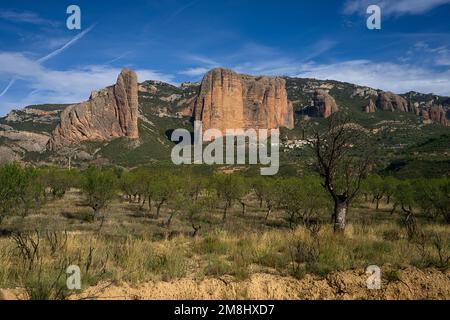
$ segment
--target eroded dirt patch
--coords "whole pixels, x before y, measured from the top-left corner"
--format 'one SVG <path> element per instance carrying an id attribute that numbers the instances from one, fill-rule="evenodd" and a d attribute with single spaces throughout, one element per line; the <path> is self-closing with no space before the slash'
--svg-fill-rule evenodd
<path id="1" fill-rule="evenodd" d="M 299 299 L 311 300 L 318 299 L 450 299 L 450 271 L 444 272 L 434 269 L 421 270 L 412 267 L 397 271 L 397 278 L 388 280 L 384 279 L 380 290 L 367 290 L 366 285 L 367 276 L 363 270 L 355 270 L 339 272 L 334 272 L 323 278 L 307 275 L 303 279 L 299 280 L 289 277 L 284 277 L 267 274 L 255 274 L 245 281 L 234 281 L 232 277 L 210 278 L 201 280 L 187 279 L 181 279 L 168 282 L 147 282 L 133 287 L 127 283 L 115 284 L 104 282 L 83 291 L 83 293 L 71 296 L 70 299 L 105 299 L 150 300 L 167 299 L 171 300 L 184 299 L 205 300 L 216 299 L 250 299 L 254 300 L 271 299 L 279 300 L 290 299 L 294 300 Z M 25 295 L 21 289 L 0 290 L 0 298 L 7 299 L 22 299 Z"/>

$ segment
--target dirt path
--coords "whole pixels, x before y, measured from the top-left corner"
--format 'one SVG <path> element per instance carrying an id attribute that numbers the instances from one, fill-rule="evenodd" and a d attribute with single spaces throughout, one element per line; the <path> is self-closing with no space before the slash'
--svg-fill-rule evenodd
<path id="1" fill-rule="evenodd" d="M 398 271 L 396 278 L 389 281 L 383 280 L 381 290 L 367 290 L 366 285 L 367 276 L 363 270 L 330 273 L 325 279 L 308 275 L 300 280 L 288 277 L 283 277 L 266 274 L 254 274 L 249 280 L 237 282 L 230 277 L 226 277 L 219 279 L 206 279 L 199 281 L 188 279 L 181 279 L 170 282 L 149 282 L 134 286 L 125 283 L 118 285 L 107 283 L 101 283 L 94 287 L 90 287 L 81 294 L 73 296 L 70 299 L 141 299 L 145 300 L 160 299 L 279 299 L 450 299 L 450 270 L 445 273 L 435 269 L 420 270 L 411 267 Z M 17 298 L 21 290 L 0 290 L 0 297 L 12 299 Z"/>

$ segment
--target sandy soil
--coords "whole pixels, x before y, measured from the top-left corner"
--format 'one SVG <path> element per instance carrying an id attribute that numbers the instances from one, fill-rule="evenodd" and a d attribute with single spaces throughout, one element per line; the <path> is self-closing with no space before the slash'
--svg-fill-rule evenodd
<path id="1" fill-rule="evenodd" d="M 145 300 L 162 299 L 267 299 L 387 299 L 450 299 L 450 271 L 444 272 L 434 269 L 421 270 L 411 267 L 398 271 L 398 278 L 389 282 L 384 279 L 381 290 L 367 290 L 366 285 L 367 277 L 364 270 L 337 272 L 332 273 L 324 278 L 314 277 L 308 274 L 301 280 L 267 274 L 254 274 L 249 280 L 237 282 L 230 277 L 203 279 L 205 280 L 181 279 L 170 282 L 147 282 L 133 287 L 127 283 L 115 284 L 105 282 L 84 290 L 81 294 L 73 295 L 69 299 L 141 299 Z M 0 299 L 21 299 L 25 297 L 23 290 L 0 290 Z"/>

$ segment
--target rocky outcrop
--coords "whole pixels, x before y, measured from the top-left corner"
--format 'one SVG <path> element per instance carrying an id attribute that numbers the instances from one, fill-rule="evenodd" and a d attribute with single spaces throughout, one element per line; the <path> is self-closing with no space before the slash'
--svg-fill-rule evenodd
<path id="1" fill-rule="evenodd" d="M 376 112 L 376 106 L 372 99 L 370 99 L 368 104 L 365 108 L 365 112 L 368 113 L 372 113 Z"/>
<path id="2" fill-rule="evenodd" d="M 450 124 L 446 114 L 446 109 L 441 105 L 435 105 L 432 100 L 426 103 L 422 102 L 422 103 L 410 101 L 407 100 L 401 96 L 388 92 L 379 92 L 377 102 L 377 108 L 381 110 L 387 111 L 391 111 L 408 112 L 413 113 L 418 116 L 421 116 L 423 121 L 428 122 L 432 122 L 439 123 L 446 126 Z"/>
<path id="3" fill-rule="evenodd" d="M 135 72 L 127 69 L 123 69 L 119 76 L 115 85 L 92 93 L 88 101 L 68 107 L 62 112 L 60 122 L 48 143 L 47 148 L 51 150 L 57 150 L 65 146 L 76 144 L 85 141 L 106 141 L 120 137 L 127 137 L 131 139 L 136 139 L 139 137 L 137 124 L 138 112 L 138 91 L 137 76 Z"/>
<path id="4" fill-rule="evenodd" d="M 385 111 L 392 111 L 409 112 L 409 105 L 407 101 L 407 100 L 400 96 L 390 92 L 379 92 L 376 105 L 378 109 Z"/>
<path id="5" fill-rule="evenodd" d="M 411 102 L 410 100 L 409 105 L 409 111 L 413 113 L 418 116 L 420 115 L 420 104 L 417 102 Z"/>
<path id="6" fill-rule="evenodd" d="M 214 128 L 218 129 L 224 133 L 226 129 L 246 129 L 250 128 L 259 129 L 273 129 L 281 127 L 293 128 L 293 106 L 288 100 L 285 85 L 285 80 L 281 78 L 259 77 L 238 74 L 230 70 L 218 68 L 212 70 L 206 74 L 202 81 L 200 91 L 195 103 L 193 115 L 195 120 L 202 120 L 203 130 Z"/>
<path id="7" fill-rule="evenodd" d="M 421 114 L 423 119 L 423 120 L 427 121 L 428 120 L 434 122 L 439 123 L 446 126 L 450 125 L 450 121 L 447 118 L 446 112 L 443 107 L 444 106 L 438 105 L 433 105 L 427 109 L 423 109 Z"/>
<path id="8" fill-rule="evenodd" d="M 316 114 L 318 116 L 322 117 L 327 118 L 339 110 L 335 100 L 327 91 L 318 89 L 319 90 L 315 90 L 314 94 L 313 103 Z"/>
<path id="9" fill-rule="evenodd" d="M 46 145 L 49 140 L 49 136 L 47 135 L 35 133 L 34 132 L 22 131 L 9 130 L 7 131 L 0 131 L 0 137 L 5 139 L 18 150 L 22 150 L 28 152 L 38 152 L 40 153 L 46 151 Z"/>

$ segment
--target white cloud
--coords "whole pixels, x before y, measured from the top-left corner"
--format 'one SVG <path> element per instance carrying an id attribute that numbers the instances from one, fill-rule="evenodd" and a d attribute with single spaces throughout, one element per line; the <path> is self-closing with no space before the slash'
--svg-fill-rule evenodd
<path id="1" fill-rule="evenodd" d="M 211 68 L 200 67 L 197 67 L 193 68 L 189 68 L 185 70 L 179 72 L 179 74 L 181 74 L 194 77 L 203 75 L 209 71 L 210 69 Z"/>
<path id="2" fill-rule="evenodd" d="M 369 60 L 346 60 L 330 63 L 318 63 L 311 60 L 323 53 L 328 51 L 336 45 L 335 41 L 325 39 L 317 42 L 307 49 L 309 54 L 298 59 L 294 59 L 275 50 L 265 50 L 265 54 L 260 55 L 248 53 L 238 61 L 233 61 L 226 63 L 217 63 L 216 60 L 227 61 L 227 56 L 216 59 L 194 56 L 188 56 L 190 60 L 199 62 L 200 66 L 185 70 L 179 73 L 191 75 L 202 75 L 213 65 L 208 62 L 214 62 L 216 66 L 222 66 L 232 69 L 237 72 L 255 75 L 286 76 L 334 80 L 352 83 L 358 85 L 362 85 L 397 93 L 404 93 L 410 91 L 415 91 L 450 96 L 450 70 L 448 66 L 450 59 L 450 49 L 446 46 L 432 47 L 425 43 L 418 43 L 408 51 L 406 55 L 396 61 L 388 61 L 376 62 Z"/>
<path id="3" fill-rule="evenodd" d="M 199 55 L 191 54 L 187 54 L 181 56 L 182 59 L 199 63 L 204 64 L 208 66 L 215 66 L 219 64 L 218 62 L 208 57 L 203 56 Z"/>
<path id="4" fill-rule="evenodd" d="M 11 96 L 0 99 L 0 107 L 1 113 L 7 112 L 13 103 L 15 108 L 19 108 L 30 104 L 51 103 L 69 103 L 80 102 L 86 100 L 92 90 L 100 89 L 115 83 L 118 75 L 122 69 L 103 65 L 94 65 L 62 71 L 47 68 L 37 61 L 28 58 L 22 54 L 18 53 L 0 52 L 0 78 L 5 79 L 12 78 L 24 82 L 23 91 L 27 91 L 32 93 L 17 99 Z M 140 81 L 148 80 L 150 79 L 171 82 L 174 77 L 146 69 L 136 70 Z"/>
<path id="5" fill-rule="evenodd" d="M 0 19 L 2 19 L 13 22 L 18 23 L 27 23 L 37 25 L 41 25 L 54 26 L 58 25 L 58 23 L 41 17 L 37 14 L 33 12 L 27 11 L 23 11 L 23 12 L 7 10 L 3 10 L 1 11 L 0 12 Z"/>
<path id="6" fill-rule="evenodd" d="M 396 16 L 405 15 L 415 15 L 424 13 L 437 7 L 446 4 L 450 3 L 450 0 L 380 0 L 376 1 L 372 0 L 349 0 L 345 3 L 344 10 L 344 14 L 356 14 L 365 15 L 368 6 L 374 4 L 379 5 L 382 9 L 382 15 L 392 15 Z"/>
<path id="7" fill-rule="evenodd" d="M 94 25 L 91 26 L 68 41 L 62 46 L 36 61 L 38 65 L 47 61 L 63 52 L 68 48 L 84 37 L 88 33 L 96 26 Z M 10 68 L 14 66 L 14 70 L 10 73 L 20 73 L 20 69 L 24 69 L 28 72 L 37 65 L 32 61 L 28 59 L 22 59 L 23 56 L 19 54 L 12 54 L 4 57 L 5 62 L 9 63 L 11 59 L 20 62 L 19 66 L 19 70 L 16 70 L 14 65 L 9 65 Z M 18 79 L 14 76 L 10 81 L 4 90 L 0 94 L 0 98 L 7 93 L 7 92 L 15 82 Z M 5 69 L 5 73 L 8 68 L 7 66 Z"/>
<path id="8" fill-rule="evenodd" d="M 353 60 L 331 64 L 319 64 L 311 63 L 301 66 L 299 72 L 294 76 L 321 79 L 329 79 L 347 82 L 399 93 L 414 91 L 450 96 L 450 71 L 437 71 L 406 64 L 399 64 L 388 62 L 375 63 L 369 60 Z"/>

